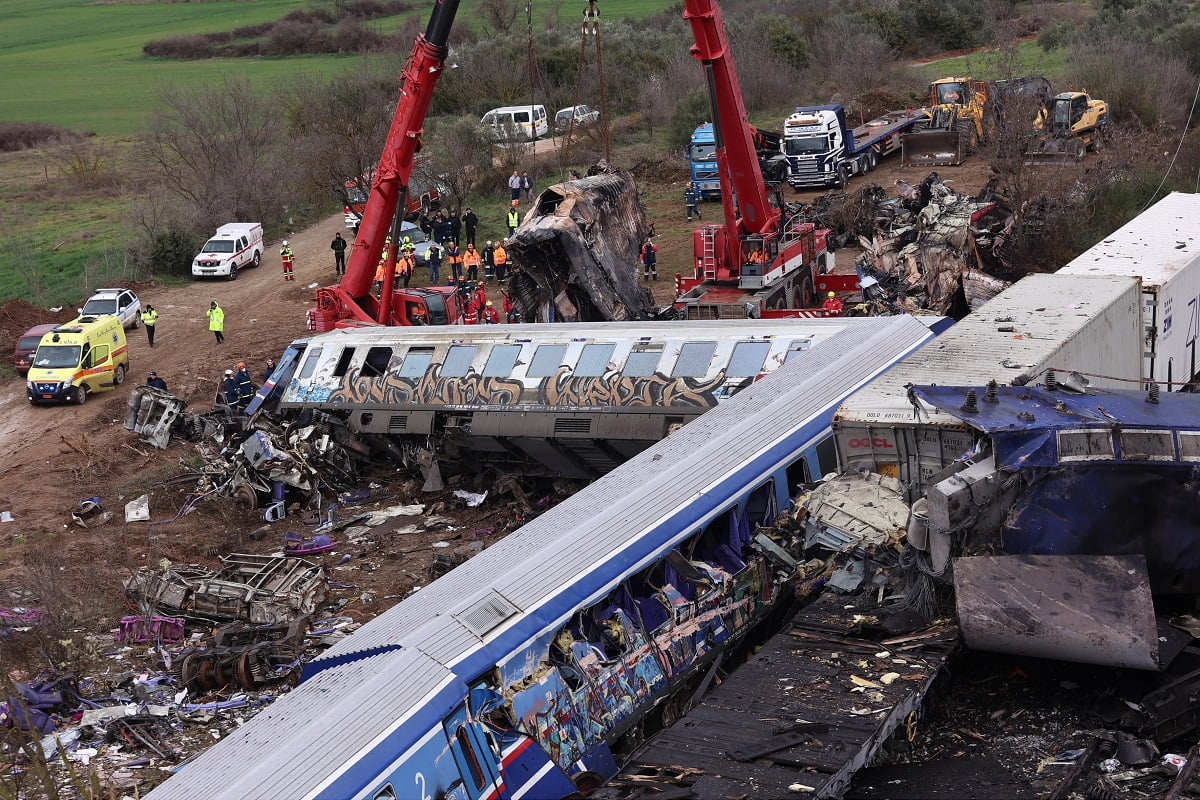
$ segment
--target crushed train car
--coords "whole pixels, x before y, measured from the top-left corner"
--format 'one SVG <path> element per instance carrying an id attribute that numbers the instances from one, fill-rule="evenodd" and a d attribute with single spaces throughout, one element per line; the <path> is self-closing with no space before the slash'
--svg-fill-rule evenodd
<path id="1" fill-rule="evenodd" d="M 638 201 L 636 182 L 631 174 L 600 162 L 586 177 L 553 185 L 542 192 L 514 234 L 506 241 L 513 269 L 508 288 L 523 320 L 576 322 L 640 320 L 653 318 L 655 309 L 652 296 L 638 282 L 638 255 L 648 233 L 644 210 Z"/>
<path id="2" fill-rule="evenodd" d="M 233 554 L 221 558 L 222 566 L 216 570 L 194 565 L 168 565 L 164 568 L 142 567 L 125 583 L 126 595 L 148 615 L 161 614 L 207 623 L 241 621 L 259 624 L 284 623 L 314 612 L 327 598 L 328 584 L 323 565 L 300 559 L 265 555 Z"/>

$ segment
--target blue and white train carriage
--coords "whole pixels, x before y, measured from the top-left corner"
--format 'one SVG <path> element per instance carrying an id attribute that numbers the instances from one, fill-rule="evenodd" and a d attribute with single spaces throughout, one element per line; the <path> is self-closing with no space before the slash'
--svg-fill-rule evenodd
<path id="1" fill-rule="evenodd" d="M 690 690 L 720 653 L 740 641 L 769 612 L 788 571 L 777 547 L 796 545 L 775 533 L 771 542 L 754 531 L 788 504 L 793 488 L 833 467 L 829 420 L 843 399 L 932 337 L 929 328 L 910 316 L 845 321 L 845 328 L 819 348 L 810 349 L 380 616 L 309 664 L 301 684 L 151 793 L 149 800 L 396 800 L 562 797 L 614 775 L 624 736 Z"/>
<path id="2" fill-rule="evenodd" d="M 351 432 L 382 436 L 436 452 L 444 465 L 461 454 L 473 468 L 482 463 L 530 472 L 527 463 L 540 464 L 549 475 L 593 480 L 796 356 L 848 327 L 849 320 L 784 320 L 600 323 L 561 326 L 539 325 L 397 327 L 336 330 L 298 343 L 294 359 L 298 367 L 286 382 L 280 409 L 318 409 L 344 417 Z"/>

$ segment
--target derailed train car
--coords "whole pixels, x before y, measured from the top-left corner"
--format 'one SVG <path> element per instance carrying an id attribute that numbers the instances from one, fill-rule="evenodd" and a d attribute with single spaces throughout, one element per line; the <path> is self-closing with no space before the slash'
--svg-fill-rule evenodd
<path id="1" fill-rule="evenodd" d="M 572 326 L 512 325 L 473 327 L 370 328 L 338 330 L 296 343 L 279 381 L 283 387 L 278 408 L 298 412 L 311 408 L 342 417 L 355 436 L 387 438 L 387 447 L 400 448 L 409 467 L 429 464 L 431 454 L 450 470 L 492 468 L 530 473 L 537 471 L 574 479 L 590 479 L 605 473 L 800 354 L 848 328 L 850 319 L 577 324 Z"/>
<path id="2" fill-rule="evenodd" d="M 636 741 L 646 721 L 666 716 L 693 692 L 719 657 L 741 643 L 784 595 L 799 543 L 769 527 L 778 510 L 786 507 L 796 486 L 833 467 L 829 422 L 838 402 L 931 337 L 930 329 L 911 317 L 852 320 L 824 346 L 801 352 L 788 363 L 386 612 L 308 665 L 302 684 L 147 796 L 152 800 L 363 799 L 564 797 L 612 776 L 623 748 Z"/>

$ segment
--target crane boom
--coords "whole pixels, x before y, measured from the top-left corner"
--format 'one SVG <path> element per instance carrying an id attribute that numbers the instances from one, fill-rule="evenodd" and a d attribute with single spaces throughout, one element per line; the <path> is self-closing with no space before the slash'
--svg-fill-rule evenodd
<path id="1" fill-rule="evenodd" d="M 683 16 L 691 25 L 695 42 L 689 51 L 703 66 L 708 85 L 713 114 L 714 136 L 719 173 L 725 178 L 737 200 L 736 211 L 728 192 L 724 192 L 722 198 L 727 223 L 732 223 L 740 233 L 765 233 L 776 231 L 779 225 L 779 211 L 770 204 L 755 145 L 755 130 L 749 123 L 722 18 L 715 0 L 684 0 Z"/>
<path id="2" fill-rule="evenodd" d="M 373 174 L 371 188 L 343 278 L 339 284 L 317 290 L 318 317 L 328 323 L 350 319 L 360 323 L 405 324 L 404 298 L 391 296 L 389 280 L 382 298 L 375 298 L 370 292 L 376 268 L 398 209 L 405 200 L 416 154 L 421 148 L 424 123 L 437 81 L 441 74 L 448 51 L 447 42 L 460 0 L 437 0 L 424 33 L 418 36 L 403 71 L 400 96 L 378 165 Z M 394 263 L 395 241 L 389 263 Z"/>

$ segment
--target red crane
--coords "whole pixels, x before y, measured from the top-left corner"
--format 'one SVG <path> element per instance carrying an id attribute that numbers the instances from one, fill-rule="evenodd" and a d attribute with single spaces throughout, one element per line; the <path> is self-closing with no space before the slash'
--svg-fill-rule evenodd
<path id="1" fill-rule="evenodd" d="M 779 192 L 771 192 L 763 178 L 756 142 L 758 132 L 748 121 L 723 22 L 715 0 L 683 0 L 683 16 L 691 25 L 695 41 L 690 50 L 704 70 L 712 107 L 714 138 L 724 223 L 701 226 L 693 232 L 695 277 L 678 277 L 676 306 L 693 318 L 795 316 L 798 309 L 810 309 L 817 304 L 816 289 L 830 285 L 832 260 L 826 249 L 826 231 L 790 218 Z M 802 315 L 821 316 L 819 309 Z"/>
<path id="2" fill-rule="evenodd" d="M 338 284 L 317 289 L 314 327 L 319 330 L 375 323 L 380 325 L 453 324 L 461 317 L 453 287 L 393 290 L 393 279 L 399 236 L 394 234 L 386 255 L 383 248 L 390 232 L 398 233 L 397 209 L 406 207 L 406 199 L 416 153 L 421 149 L 424 121 L 448 52 L 447 41 L 460 0 L 437 0 L 424 34 L 418 35 L 402 75 L 400 96 L 370 190 L 344 276 Z M 386 256 L 386 266 L 379 298 L 370 292 L 380 258 Z"/>

